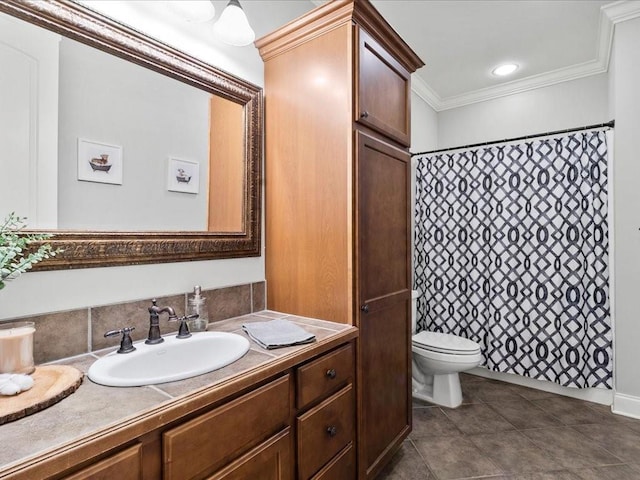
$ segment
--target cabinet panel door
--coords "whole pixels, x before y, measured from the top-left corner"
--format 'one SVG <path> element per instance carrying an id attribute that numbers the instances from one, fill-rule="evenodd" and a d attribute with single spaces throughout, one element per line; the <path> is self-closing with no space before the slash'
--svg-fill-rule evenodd
<path id="1" fill-rule="evenodd" d="M 298 478 L 302 480 L 310 478 L 314 474 L 326 463 L 353 440 L 355 432 L 354 420 L 355 416 L 354 405 L 354 395 L 352 385 L 348 386 L 309 411 L 297 418 L 297 426 Z"/>
<path id="2" fill-rule="evenodd" d="M 224 469 L 207 479 L 209 480 L 293 480 L 292 443 L 292 438 L 288 428 L 252 450 Z"/>
<path id="3" fill-rule="evenodd" d="M 225 404 L 211 411 L 184 423 L 163 433 L 164 480 L 184 480 L 194 478 L 202 478 L 202 475 L 215 471 L 253 446 L 288 424 L 291 409 L 289 376 L 287 375 Z"/>
<path id="4" fill-rule="evenodd" d="M 406 146 L 410 146 L 410 74 L 378 43 L 360 28 L 359 33 L 358 68 L 356 73 L 358 79 L 357 83 L 355 120 L 376 130 Z"/>
<path id="5" fill-rule="evenodd" d="M 355 448 L 353 444 L 349 444 L 344 450 L 337 455 L 310 480 L 335 480 L 339 479 L 350 480 L 356 478 L 356 463 Z"/>
<path id="6" fill-rule="evenodd" d="M 394 147 L 361 132 L 357 132 L 357 245 L 356 260 L 358 267 L 358 325 L 360 332 L 358 352 L 359 358 L 359 405 L 361 409 L 359 457 L 370 479 L 387 460 L 411 430 L 410 359 L 410 221 L 410 155 L 405 151 Z"/>
<path id="7" fill-rule="evenodd" d="M 126 449 L 118 453 L 104 459 L 69 476 L 64 477 L 65 480 L 109 480 L 113 479 L 126 480 L 138 480 L 142 478 L 142 447 L 138 444 Z"/>

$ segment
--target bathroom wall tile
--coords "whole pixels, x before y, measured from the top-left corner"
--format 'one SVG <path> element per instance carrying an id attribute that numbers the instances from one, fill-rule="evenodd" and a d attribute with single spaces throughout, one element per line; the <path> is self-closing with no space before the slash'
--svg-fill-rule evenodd
<path id="1" fill-rule="evenodd" d="M 640 457 L 640 433 L 632 430 L 623 424 L 594 424 L 592 425 L 582 425 L 574 426 L 573 428 L 595 442 L 600 446 L 610 452 L 614 453 L 615 456 L 626 462 L 636 462 Z"/>
<path id="2" fill-rule="evenodd" d="M 410 441 L 404 441 L 401 447 L 387 466 L 378 475 L 377 479 L 382 480 L 435 480 L 435 478 L 431 473 L 426 464 Z"/>
<path id="3" fill-rule="evenodd" d="M 497 401 L 487 405 L 511 423 L 515 428 L 520 429 L 539 428 L 557 426 L 564 426 L 559 420 L 529 401 L 524 399 L 514 401 Z"/>
<path id="4" fill-rule="evenodd" d="M 34 335 L 34 360 L 36 364 L 48 362 L 62 358 L 77 355 L 88 352 L 88 309 L 83 309 L 42 315 L 24 319 L 35 322 L 36 331 Z"/>
<path id="5" fill-rule="evenodd" d="M 489 406 L 481 404 L 472 404 L 470 405 L 462 405 L 456 409 L 450 409 L 444 410 L 445 415 L 465 434 L 495 433 L 514 430 L 514 426 L 493 410 Z"/>
<path id="6" fill-rule="evenodd" d="M 252 284 L 252 298 L 253 300 L 252 311 L 255 312 L 261 311 L 266 309 L 266 282 L 257 282 Z"/>
<path id="7" fill-rule="evenodd" d="M 120 337 L 104 338 L 104 332 L 132 326 L 136 328 L 131 334 L 133 341 L 147 339 L 149 328 L 149 314 L 148 309 L 151 305 L 151 299 L 105 306 L 91 308 L 91 322 L 92 326 L 91 339 L 92 351 L 119 345 Z M 184 295 L 177 295 L 157 298 L 157 306 L 162 307 L 169 306 L 173 308 L 178 316 L 183 316 L 185 305 Z M 169 322 L 167 314 L 161 314 L 160 319 L 160 330 L 162 335 L 177 331 L 179 322 Z"/>
<path id="8" fill-rule="evenodd" d="M 544 450 L 565 468 L 575 469 L 623 463 L 620 459 L 604 449 L 591 439 L 586 437 L 572 427 L 555 427 L 539 429 L 522 430 L 523 434 L 533 441 L 536 445 Z"/>
<path id="9" fill-rule="evenodd" d="M 498 475 L 504 472 L 468 439 L 464 437 L 448 436 L 438 436 L 429 438 L 421 438 L 412 441 L 432 472 L 441 480 Z"/>
<path id="10" fill-rule="evenodd" d="M 506 473 L 519 473 L 552 470 L 557 470 L 563 467 L 543 450 L 538 447 L 520 432 L 512 431 L 514 432 L 502 432 L 497 434 L 481 435 L 474 435 L 468 437 L 481 451 Z"/>
<path id="11" fill-rule="evenodd" d="M 251 284 L 237 286 L 205 291 L 203 295 L 207 298 L 207 305 L 209 316 L 209 321 L 213 322 L 250 313 L 252 308 L 251 299 Z"/>
<path id="12" fill-rule="evenodd" d="M 413 428 L 409 438 L 414 439 L 429 436 L 447 435 L 450 436 L 459 436 L 463 434 L 458 427 L 445 415 L 439 407 L 424 407 L 422 408 L 413 408 L 412 412 L 413 420 Z"/>

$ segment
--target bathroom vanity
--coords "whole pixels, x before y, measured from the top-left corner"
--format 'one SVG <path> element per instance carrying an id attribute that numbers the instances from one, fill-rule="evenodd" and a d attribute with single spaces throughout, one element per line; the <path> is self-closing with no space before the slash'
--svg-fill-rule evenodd
<path id="1" fill-rule="evenodd" d="M 346 479 L 356 477 L 355 354 L 354 343 L 358 333 L 355 327 L 266 311 L 215 323 L 210 329 L 240 333 L 242 322 L 286 317 L 316 335 L 317 341 L 311 344 L 266 351 L 253 342 L 248 353 L 235 363 L 216 371 L 186 380 L 146 387 L 115 388 L 98 385 L 86 379 L 78 391 L 66 399 L 44 411 L 1 426 L 0 437 L 14 447 L 0 451 L 0 478 L 33 480 L 37 478 L 66 479 L 215 479 L 248 478 L 275 479 Z M 85 370 L 96 357 L 87 355 L 67 362 Z"/>

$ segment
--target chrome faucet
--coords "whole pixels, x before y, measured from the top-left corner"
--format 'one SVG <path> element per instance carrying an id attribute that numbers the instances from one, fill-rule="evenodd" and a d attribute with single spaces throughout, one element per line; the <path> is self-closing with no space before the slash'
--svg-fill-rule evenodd
<path id="1" fill-rule="evenodd" d="M 178 319 L 173 308 L 168 306 L 166 307 L 159 307 L 156 305 L 157 301 L 154 297 L 152 300 L 152 306 L 148 308 L 150 315 L 150 326 L 147 340 L 144 342 L 147 344 L 158 344 L 163 342 L 164 340 L 161 336 L 159 325 L 159 315 L 165 312 L 169 314 L 169 320 L 176 320 Z"/>

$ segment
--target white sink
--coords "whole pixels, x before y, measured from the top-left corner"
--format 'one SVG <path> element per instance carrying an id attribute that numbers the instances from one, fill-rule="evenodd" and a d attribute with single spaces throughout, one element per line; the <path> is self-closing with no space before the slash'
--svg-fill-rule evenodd
<path id="1" fill-rule="evenodd" d="M 111 353 L 99 359 L 91 365 L 87 374 L 92 381 L 101 385 L 124 387 L 148 385 L 181 380 L 216 370 L 232 363 L 244 356 L 250 345 L 248 339 L 238 334 L 222 332 L 199 332 L 186 339 L 178 339 L 174 336 L 167 336 L 162 344 L 148 345 L 143 342 L 135 344 L 136 350 L 125 354 Z"/>

